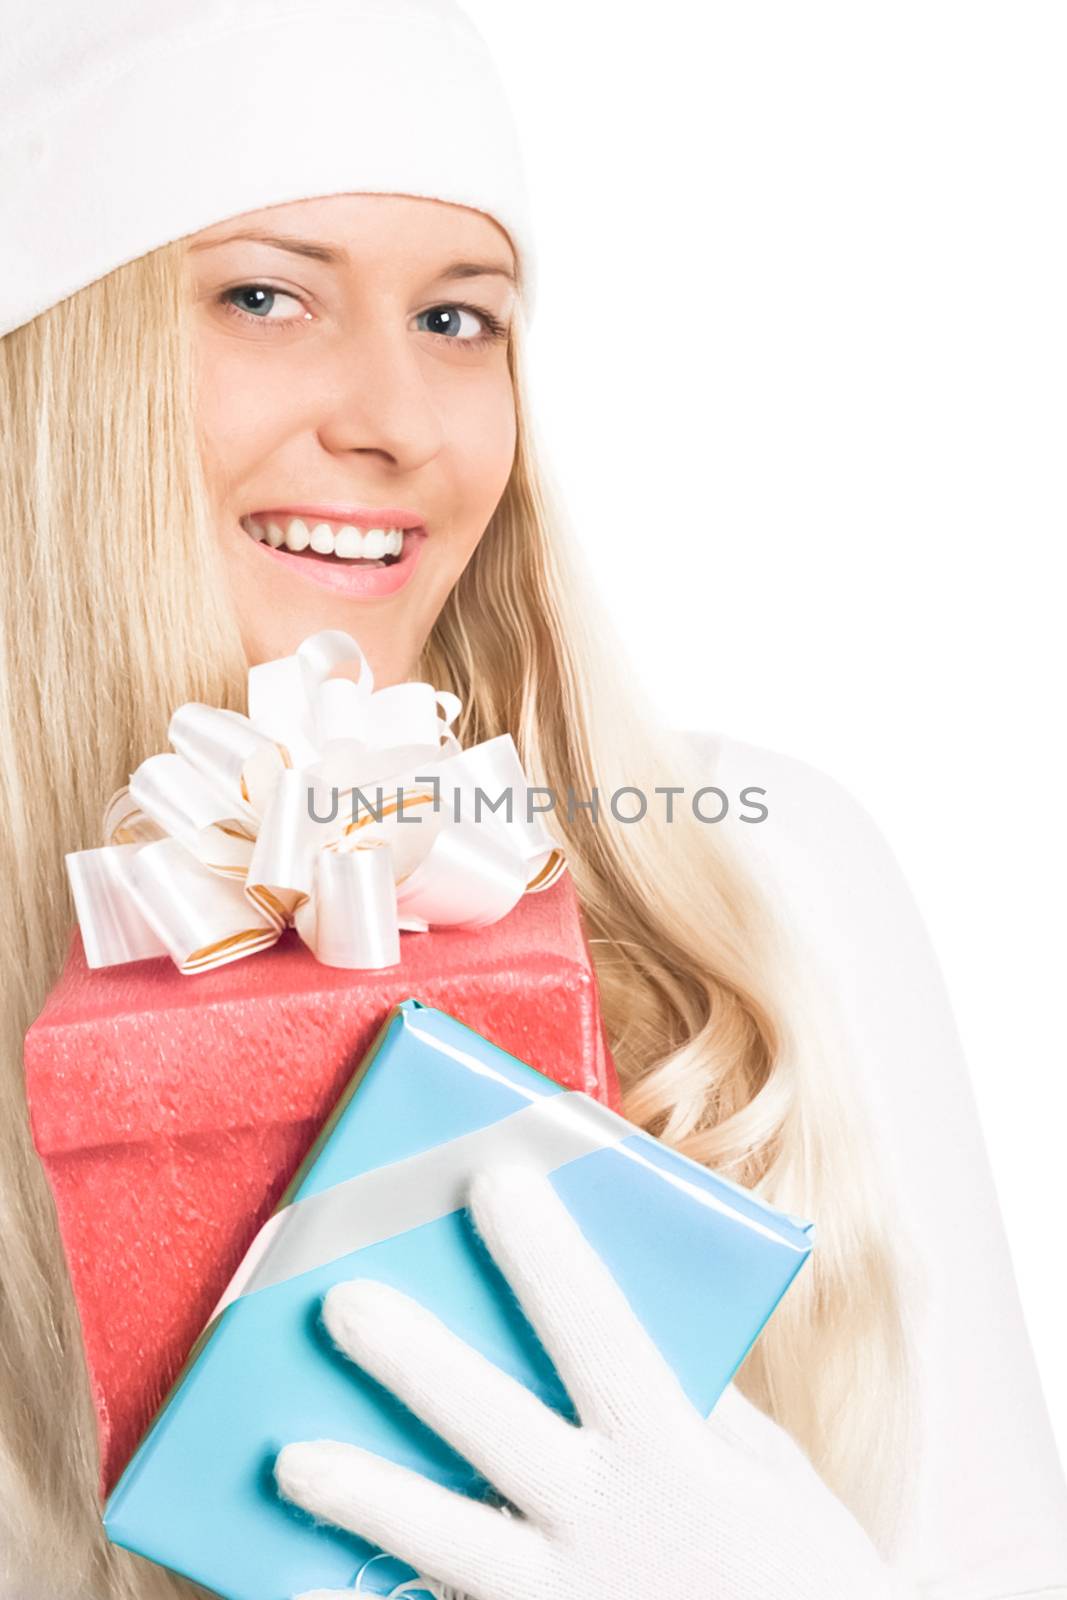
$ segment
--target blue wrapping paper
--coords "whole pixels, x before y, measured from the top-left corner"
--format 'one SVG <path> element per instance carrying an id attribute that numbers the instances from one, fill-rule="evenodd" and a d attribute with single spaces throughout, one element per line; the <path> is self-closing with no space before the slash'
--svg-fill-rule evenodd
<path id="1" fill-rule="evenodd" d="M 272 1466 L 284 1443 L 325 1437 L 357 1443 L 462 1493 L 483 1496 L 492 1491 L 472 1467 L 334 1348 L 318 1319 L 324 1294 L 335 1283 L 360 1276 L 389 1283 L 424 1303 L 460 1336 L 567 1416 L 575 1415 L 554 1369 L 470 1224 L 461 1199 L 470 1175 L 487 1160 L 523 1156 L 544 1170 L 703 1415 L 708 1414 L 812 1248 L 812 1224 L 783 1214 L 745 1190 L 670 1150 L 589 1098 L 558 1085 L 443 1012 L 410 999 L 395 1007 L 274 1215 L 262 1230 L 153 1424 L 106 1504 L 107 1537 L 234 1600 L 285 1600 L 304 1589 L 349 1587 L 387 1594 L 405 1571 L 354 1536 L 316 1523 L 277 1495 Z"/>

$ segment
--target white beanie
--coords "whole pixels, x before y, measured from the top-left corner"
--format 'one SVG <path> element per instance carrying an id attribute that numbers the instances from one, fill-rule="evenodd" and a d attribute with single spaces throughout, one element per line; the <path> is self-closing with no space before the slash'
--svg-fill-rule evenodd
<path id="1" fill-rule="evenodd" d="M 352 191 L 432 197 L 483 211 L 505 228 L 515 249 L 527 317 L 533 306 L 534 264 L 525 178 L 516 131 L 497 70 L 478 31 L 452 0 L 4 0 L 0 47 L 0 336 L 117 267 L 159 246 L 245 212 L 296 200 Z"/>

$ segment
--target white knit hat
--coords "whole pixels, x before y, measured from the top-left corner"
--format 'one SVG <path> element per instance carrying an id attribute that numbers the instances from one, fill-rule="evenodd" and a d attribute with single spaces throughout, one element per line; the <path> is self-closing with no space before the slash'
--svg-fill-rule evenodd
<path id="1" fill-rule="evenodd" d="M 5 0 L 0 43 L 0 336 L 120 265 L 174 240 L 242 213 L 285 202 L 343 192 L 393 193 L 442 199 L 488 213 L 506 229 L 516 252 L 527 317 L 533 306 L 534 266 L 526 184 L 516 131 L 496 67 L 472 21 L 450 0 Z"/>

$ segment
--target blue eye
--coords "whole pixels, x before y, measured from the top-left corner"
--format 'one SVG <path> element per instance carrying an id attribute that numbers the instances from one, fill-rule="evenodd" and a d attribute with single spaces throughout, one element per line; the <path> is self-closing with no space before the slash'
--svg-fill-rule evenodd
<path id="1" fill-rule="evenodd" d="M 282 302 L 289 302 L 301 312 L 301 302 L 293 295 L 264 284 L 249 283 L 237 286 L 224 292 L 221 298 L 235 313 L 257 321 L 285 322 L 298 320 L 292 313 L 275 316 L 270 315 Z"/>
<path id="2" fill-rule="evenodd" d="M 243 310 L 257 314 L 268 315 L 274 300 L 273 291 L 252 286 L 234 291 L 234 304 L 240 304 Z"/>
<path id="3" fill-rule="evenodd" d="M 451 303 L 437 306 L 418 314 L 417 322 L 425 331 L 468 347 L 484 345 L 507 336 L 507 329 L 485 310 L 468 305 Z"/>

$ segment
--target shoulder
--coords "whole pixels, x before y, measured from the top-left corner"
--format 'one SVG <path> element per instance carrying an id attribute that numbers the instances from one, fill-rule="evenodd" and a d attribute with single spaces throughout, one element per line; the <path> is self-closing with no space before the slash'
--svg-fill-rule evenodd
<path id="1" fill-rule="evenodd" d="M 890 843 L 867 807 L 836 777 L 794 756 L 713 732 L 690 731 L 681 735 L 695 763 L 694 778 L 722 790 L 731 807 L 722 824 L 733 822 L 732 839 L 743 862 L 760 877 L 776 899 L 788 901 L 810 915 L 821 908 L 837 925 L 879 940 L 903 920 L 909 939 L 920 938 L 926 958 L 934 959 L 917 905 Z"/>
<path id="2" fill-rule="evenodd" d="M 883 849 L 889 848 L 870 813 L 840 781 L 821 769 L 794 756 L 725 735 L 706 731 L 686 731 L 680 736 L 709 783 L 718 783 L 732 798 L 745 789 L 761 788 L 766 791 L 764 802 L 770 814 L 791 831 L 812 826 L 822 820 L 819 832 L 825 837 L 827 817 L 837 823 L 847 822 L 850 832 L 858 830 Z"/>

